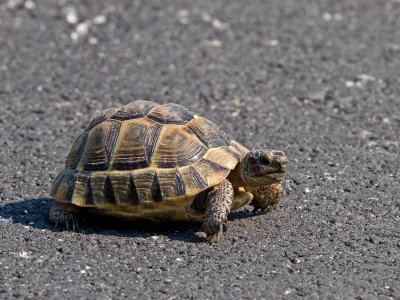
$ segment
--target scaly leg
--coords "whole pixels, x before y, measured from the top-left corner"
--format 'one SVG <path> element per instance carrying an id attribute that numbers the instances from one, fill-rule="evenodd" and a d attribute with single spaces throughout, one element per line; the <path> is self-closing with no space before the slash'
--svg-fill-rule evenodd
<path id="1" fill-rule="evenodd" d="M 55 205 L 50 208 L 49 215 L 49 220 L 54 223 L 56 228 L 59 224 L 64 224 L 64 228 L 65 230 L 69 230 L 71 224 L 72 230 L 74 230 L 75 231 L 78 227 L 77 215 L 79 212 L 79 208 L 73 205 L 74 204 L 60 203 L 56 202 Z"/>
<path id="2" fill-rule="evenodd" d="M 269 208 L 271 208 L 281 200 L 283 195 L 283 188 L 281 183 L 275 183 L 277 184 L 272 184 L 264 186 L 258 187 L 246 187 L 246 191 L 252 193 L 254 197 L 250 205 L 254 206 L 253 213 L 259 210 L 264 211 Z"/>
<path id="3" fill-rule="evenodd" d="M 228 180 L 225 180 L 217 186 L 216 186 L 209 192 L 207 202 L 205 214 L 202 227 L 203 231 L 206 233 L 207 237 L 206 237 L 209 242 L 217 242 L 221 239 L 223 226 L 227 219 L 228 214 L 230 213 L 234 192 L 232 185 Z"/>

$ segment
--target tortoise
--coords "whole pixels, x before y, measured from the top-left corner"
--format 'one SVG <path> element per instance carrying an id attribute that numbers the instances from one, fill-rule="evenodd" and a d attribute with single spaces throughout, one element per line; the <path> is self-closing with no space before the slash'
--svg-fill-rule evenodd
<path id="1" fill-rule="evenodd" d="M 222 229 L 229 213 L 248 204 L 254 206 L 254 211 L 265 210 L 279 201 L 282 197 L 283 191 L 282 182 L 286 174 L 287 160 L 283 151 L 262 149 L 250 150 L 231 138 L 214 123 L 207 119 L 195 114 L 183 106 L 172 103 L 160 105 L 146 100 L 137 100 L 119 108 L 109 108 L 96 115 L 83 132 L 75 141 L 67 157 L 64 168 L 53 182 L 50 194 L 56 200 L 49 212 L 50 221 L 64 226 L 67 230 L 71 227 L 75 230 L 77 226 L 77 218 L 82 211 L 100 216 L 111 216 L 126 220 L 148 220 L 158 222 L 193 221 L 202 222 L 202 228 L 209 243 L 221 240 Z"/>

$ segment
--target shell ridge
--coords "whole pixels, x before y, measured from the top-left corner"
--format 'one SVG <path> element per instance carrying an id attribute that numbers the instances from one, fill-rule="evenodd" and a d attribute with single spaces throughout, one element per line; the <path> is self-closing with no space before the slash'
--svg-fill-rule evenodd
<path id="1" fill-rule="evenodd" d="M 148 165 L 152 165 L 151 164 L 152 157 L 156 148 L 158 144 L 160 139 L 159 138 L 163 125 L 159 124 L 155 124 L 155 126 L 153 130 L 151 132 L 148 138 L 145 143 L 146 147 L 145 148 L 146 157 Z"/>
<path id="2" fill-rule="evenodd" d="M 94 200 L 92 190 L 91 178 L 91 174 L 89 172 L 87 180 L 87 184 L 86 188 L 85 193 L 86 204 L 91 205 L 95 204 L 94 203 Z"/>
<path id="3" fill-rule="evenodd" d="M 152 197 L 155 202 L 159 202 L 162 201 L 162 195 L 160 185 L 158 179 L 157 173 L 155 172 L 153 177 L 152 180 L 151 186 L 150 188 Z"/>
<path id="4" fill-rule="evenodd" d="M 109 166 L 111 161 L 112 156 L 120 130 L 121 126 L 121 122 L 119 121 L 115 121 L 118 123 L 114 123 L 111 128 L 110 131 L 109 136 L 107 137 L 109 141 L 106 147 L 106 152 L 107 158 L 106 156 L 107 161 L 106 162 L 106 166 Z"/>
<path id="5" fill-rule="evenodd" d="M 86 131 L 75 140 L 74 144 L 71 149 L 65 162 L 65 168 L 68 169 L 75 169 L 78 165 L 82 157 L 84 151 L 88 136 L 88 132 Z M 74 149 L 75 143 L 77 143 L 80 138 L 81 138 L 80 144 L 78 149 Z M 72 160 L 70 156 L 74 155 L 74 153 L 76 157 Z"/>
<path id="6" fill-rule="evenodd" d="M 115 195 L 114 193 L 112 184 L 109 176 L 107 174 L 106 179 L 104 185 L 104 196 L 108 203 L 115 204 L 116 202 Z"/>
<path id="7" fill-rule="evenodd" d="M 78 172 L 77 170 L 73 172 L 72 177 L 69 181 L 67 187 L 65 195 L 65 200 L 68 200 L 66 201 L 71 202 L 73 198 L 74 188 L 75 190 L 75 185 L 77 177 Z"/>
<path id="8" fill-rule="evenodd" d="M 190 166 L 190 170 L 193 178 L 197 186 L 200 187 L 201 191 L 209 187 L 197 170 L 192 166 Z"/>
<path id="9" fill-rule="evenodd" d="M 129 175 L 128 192 L 128 196 L 131 203 L 135 205 L 139 204 L 139 197 L 137 191 L 136 186 L 133 179 L 131 174 Z"/>
<path id="10" fill-rule="evenodd" d="M 185 195 L 186 191 L 185 184 L 183 180 L 182 175 L 178 172 L 180 171 L 176 170 L 175 178 L 174 179 L 174 183 L 176 192 L 176 196 L 180 196 Z"/>

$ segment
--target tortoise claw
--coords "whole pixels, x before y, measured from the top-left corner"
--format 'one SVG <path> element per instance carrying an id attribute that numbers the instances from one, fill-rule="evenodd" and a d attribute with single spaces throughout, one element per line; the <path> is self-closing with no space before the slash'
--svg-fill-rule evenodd
<path id="1" fill-rule="evenodd" d="M 216 233 L 212 234 L 207 234 L 206 238 L 207 240 L 210 244 L 215 243 L 220 241 L 222 236 L 222 224 Z"/>
<path id="2" fill-rule="evenodd" d="M 52 207 L 50 210 L 49 215 L 50 221 L 54 222 L 54 228 L 56 228 L 60 226 L 64 226 L 64 230 L 70 231 L 70 227 L 74 232 L 78 227 L 78 221 L 76 215 L 72 212 L 62 208 L 56 207 Z"/>
<path id="3" fill-rule="evenodd" d="M 273 206 L 269 205 L 269 206 L 263 208 L 258 206 L 255 206 L 252 212 L 252 213 L 257 214 L 265 214 L 272 211 L 273 210 Z"/>

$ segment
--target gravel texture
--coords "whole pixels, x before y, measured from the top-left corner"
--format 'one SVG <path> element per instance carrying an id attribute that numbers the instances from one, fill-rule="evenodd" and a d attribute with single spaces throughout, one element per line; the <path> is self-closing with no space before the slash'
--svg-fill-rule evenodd
<path id="1" fill-rule="evenodd" d="M 330 1 L 130 1 L 8 0 L 0 2 L 0 264 L 0 299 L 51 299 L 239 299 L 400 299 L 400 158 L 400 4 L 399 0 Z M 61 232 L 47 222 L 47 212 L 52 202 L 48 195 L 51 183 L 61 168 L 73 141 L 95 113 L 106 107 L 119 106 L 137 98 L 182 104 L 214 121 L 248 147 L 268 147 L 286 150 L 290 164 L 284 199 L 270 214 L 255 217 L 245 209 L 232 215 L 222 241 L 216 245 L 207 244 L 198 226 L 162 228 L 118 226 L 101 221 L 97 226 L 86 224 L 76 232 Z"/>

